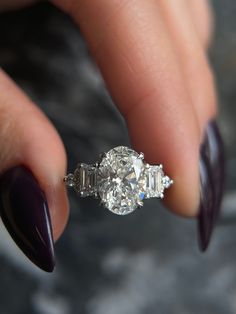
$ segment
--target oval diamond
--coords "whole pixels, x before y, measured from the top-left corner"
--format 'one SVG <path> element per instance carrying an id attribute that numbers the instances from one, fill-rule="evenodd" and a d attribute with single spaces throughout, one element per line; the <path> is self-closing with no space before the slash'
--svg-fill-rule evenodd
<path id="1" fill-rule="evenodd" d="M 99 194 L 104 205 L 106 207 L 115 214 L 122 215 L 128 214 L 134 211 L 138 206 L 142 206 L 142 201 L 145 196 L 145 189 L 146 185 L 145 174 L 145 166 L 142 159 L 142 156 L 133 150 L 123 146 L 119 146 L 109 151 L 103 158 L 99 166 L 98 174 L 99 188 Z"/>

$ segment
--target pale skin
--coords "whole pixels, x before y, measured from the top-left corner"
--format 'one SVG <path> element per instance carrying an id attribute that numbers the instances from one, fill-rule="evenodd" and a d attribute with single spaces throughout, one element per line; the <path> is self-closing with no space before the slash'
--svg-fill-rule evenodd
<path id="1" fill-rule="evenodd" d="M 165 205 L 176 214 L 191 217 L 197 216 L 199 199 L 199 172 L 198 167 L 199 149 L 207 122 L 216 116 L 217 110 L 213 75 L 207 59 L 207 51 L 212 33 L 212 15 L 207 0 L 51 0 L 54 4 L 71 16 L 80 27 L 94 59 L 97 63 L 115 103 L 126 120 L 133 147 L 138 151 L 144 152 L 146 160 L 150 163 L 162 163 L 167 174 L 176 182 L 165 194 Z M 66 171 L 66 156 L 63 144 L 56 130 L 49 120 L 12 80 L 4 72 L 0 71 L 0 173 L 16 165 L 23 164 L 32 170 L 48 200 L 51 215 L 54 237 L 56 241 L 63 231 L 67 221 L 69 209 L 66 189 L 62 181 Z M 0 0 L 0 11 L 12 9 L 37 2 L 30 0 Z M 80 154 L 78 147 L 78 160 Z"/>

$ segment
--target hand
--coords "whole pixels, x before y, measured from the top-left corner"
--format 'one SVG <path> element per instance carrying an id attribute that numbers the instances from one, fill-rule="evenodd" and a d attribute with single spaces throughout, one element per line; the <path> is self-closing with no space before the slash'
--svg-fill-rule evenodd
<path id="1" fill-rule="evenodd" d="M 145 159 L 151 163 L 163 163 L 166 171 L 176 182 L 166 194 L 165 205 L 177 214 L 192 217 L 197 215 L 202 204 L 200 199 L 199 154 L 200 147 L 206 133 L 208 122 L 215 118 L 217 110 L 213 75 L 207 59 L 207 50 L 212 32 L 212 15 L 206 0 L 102 0 L 98 1 L 86 0 L 53 0 L 52 2 L 70 15 L 79 24 L 93 56 L 97 63 L 107 84 L 108 89 L 120 111 L 125 117 L 134 149 L 145 152 Z M 39 226 L 42 235 L 48 243 L 49 248 L 47 252 L 42 251 L 42 255 L 46 256 L 47 262 L 37 259 L 30 250 L 12 231 L 19 223 L 14 220 L 15 227 L 9 219 L 9 207 L 15 216 L 14 202 L 6 199 L 5 195 L 21 182 L 17 177 L 24 177 L 32 190 L 31 194 L 36 193 L 32 187 L 38 184 L 43 193 L 37 192 L 38 203 L 32 208 L 32 199 L 21 197 L 21 210 L 27 215 L 30 207 L 33 220 L 42 207 L 49 207 L 54 238 L 56 241 L 64 229 L 68 215 L 68 202 L 65 187 L 61 182 L 66 170 L 66 157 L 63 145 L 55 129 L 46 117 L 3 71 L 0 74 L 0 144 L 2 149 L 0 173 L 7 171 L 2 177 L 3 220 L 16 241 L 30 258 L 42 268 L 49 271 L 53 269 L 53 245 L 50 240 L 49 221 L 47 209 Z M 3 0 L 0 5 L 0 10 L 35 2 L 30 0 Z M 25 172 L 24 168 L 11 168 L 22 164 L 29 169 L 31 173 Z M 37 243 L 38 251 L 42 249 L 41 244 Z"/>

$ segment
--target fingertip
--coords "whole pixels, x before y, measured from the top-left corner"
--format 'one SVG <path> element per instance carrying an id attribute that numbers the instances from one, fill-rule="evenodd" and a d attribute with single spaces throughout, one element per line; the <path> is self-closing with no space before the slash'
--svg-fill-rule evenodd
<path id="1" fill-rule="evenodd" d="M 189 218 L 193 218 L 198 215 L 199 199 L 200 194 L 199 185 L 199 176 L 197 173 L 196 177 L 197 177 L 195 181 L 192 178 L 196 176 L 192 174 L 191 182 L 191 189 L 188 188 L 184 189 L 185 186 L 189 186 L 189 182 L 183 182 L 182 178 L 175 177 L 173 186 L 169 190 L 165 192 L 165 198 L 163 202 L 166 208 L 167 208 L 172 212 L 183 217 Z M 188 193 L 188 197 L 186 197 L 186 193 Z M 192 183 L 192 182 L 196 182 L 196 184 Z"/>
<path id="2" fill-rule="evenodd" d="M 7 76 L 4 72 L 0 70 L 0 115 L 1 125 L 0 132 L 1 154 L 0 158 L 1 164 L 0 170 L 2 173 L 13 167 L 20 165 L 24 165 L 31 171 L 45 195 L 47 200 L 52 223 L 54 239 L 57 240 L 63 231 L 67 222 L 69 209 L 67 195 L 63 180 L 66 170 L 67 159 L 64 146 L 58 133 L 54 127 L 40 109 L 33 104 L 30 100 Z"/>
<path id="3" fill-rule="evenodd" d="M 166 207 L 176 214 L 187 217 L 193 217 L 197 215 L 197 211 L 199 200 L 199 171 L 198 167 L 199 161 L 200 131 L 192 115 L 185 110 L 181 110 L 177 107 L 172 107 L 171 114 L 167 112 L 170 108 L 160 110 L 156 104 L 158 100 L 155 96 L 155 102 L 152 107 L 151 100 L 148 105 L 136 107 L 127 120 L 132 143 L 138 152 L 142 151 L 145 155 L 145 160 L 151 164 L 162 164 L 164 168 L 165 173 L 174 180 L 174 184 L 165 193 L 164 203 Z"/>
<path id="4" fill-rule="evenodd" d="M 53 186 L 48 186 L 46 189 L 47 198 L 48 200 L 50 213 L 52 221 L 52 227 L 54 240 L 55 242 L 59 239 L 63 232 L 67 224 L 69 216 L 69 203 L 66 188 L 63 181 L 63 177 L 60 177 L 58 183 Z"/>
<path id="5" fill-rule="evenodd" d="M 63 182 L 63 178 L 66 172 L 67 159 L 65 149 L 61 139 L 57 131 L 40 111 L 36 108 L 34 108 L 30 115 L 32 115 L 28 124 L 21 127 L 21 140 L 20 144 L 21 154 L 21 160 L 32 170 L 46 196 L 48 203 L 51 217 L 54 241 L 57 241 L 61 235 L 67 223 L 69 213 L 69 209 L 67 193 L 65 186 Z M 28 130 L 32 130 L 30 136 L 27 135 Z"/>

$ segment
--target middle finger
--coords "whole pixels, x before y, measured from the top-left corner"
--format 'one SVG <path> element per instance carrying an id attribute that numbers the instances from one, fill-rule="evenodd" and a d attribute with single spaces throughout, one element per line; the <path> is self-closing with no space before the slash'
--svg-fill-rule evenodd
<path id="1" fill-rule="evenodd" d="M 185 79 L 185 84 L 191 98 L 198 119 L 199 125 L 203 137 L 205 127 L 208 121 L 216 115 L 216 101 L 214 83 L 213 77 L 206 54 L 205 50 L 196 30 L 189 8 L 186 4 L 186 0 L 180 0 L 176 1 L 170 0 L 160 0 L 159 4 L 162 11 L 165 22 L 177 52 L 178 53 L 182 71 Z"/>

